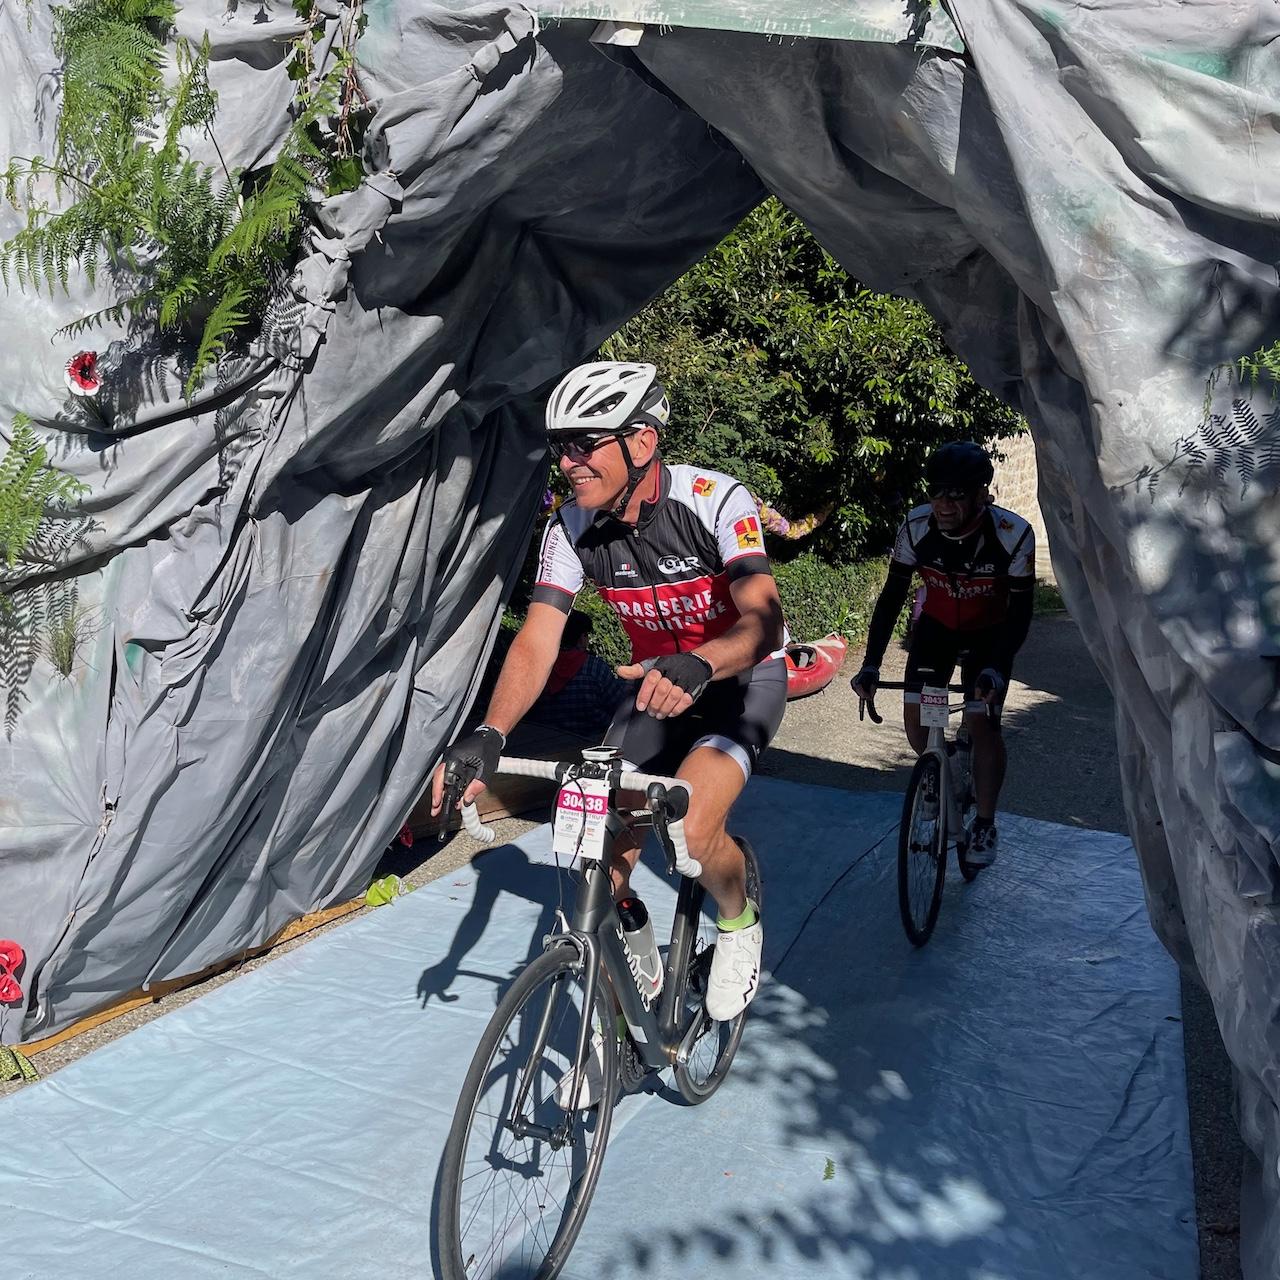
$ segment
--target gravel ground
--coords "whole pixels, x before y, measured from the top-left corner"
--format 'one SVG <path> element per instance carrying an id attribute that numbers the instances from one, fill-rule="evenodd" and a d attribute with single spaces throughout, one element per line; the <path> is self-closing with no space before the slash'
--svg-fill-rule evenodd
<path id="1" fill-rule="evenodd" d="M 1025 816 L 1109 831 L 1126 831 L 1115 745 L 1112 699 L 1089 658 L 1076 626 L 1064 615 L 1039 618 L 1020 657 L 1004 715 L 1011 760 L 1000 807 Z M 1238 1280 L 1238 1197 L 1242 1151 L 1232 1116 L 1230 1071 L 1209 1001 L 1197 983 L 1184 977 L 1182 995 L 1202 1280 Z M 854 790 L 902 788 L 912 760 L 898 721 L 897 695 L 884 694 L 879 705 L 886 723 L 859 722 L 846 677 L 857 669 L 859 655 L 852 652 L 844 674 L 826 692 L 792 704 L 760 772 L 773 776 Z M 35 1063 L 43 1077 L 88 1052 L 331 929 L 342 927 L 345 919 L 328 924 L 221 975 L 122 1016 L 36 1056 Z M 437 851 L 436 842 L 420 840 L 411 851 L 394 846 L 379 872 L 396 871 L 414 888 L 468 863 L 481 847 L 461 833 Z M 535 825 L 519 818 L 496 823 L 500 844 Z M 885 660 L 884 678 L 900 678 L 903 655 L 895 651 Z M 0 1084 L 0 1099 L 22 1087 L 19 1081 Z"/>

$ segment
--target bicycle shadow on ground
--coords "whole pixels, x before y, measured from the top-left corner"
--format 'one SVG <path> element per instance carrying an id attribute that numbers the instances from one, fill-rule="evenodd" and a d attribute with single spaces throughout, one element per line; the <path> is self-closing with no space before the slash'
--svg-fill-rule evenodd
<path id="1" fill-rule="evenodd" d="M 474 886 L 471 902 L 455 933 L 445 958 L 423 970 L 417 985 L 417 996 L 424 1010 L 432 1000 L 445 1004 L 455 1003 L 460 997 L 450 990 L 459 978 L 470 977 L 495 984 L 495 1006 L 517 974 L 543 949 L 543 938 L 557 927 L 555 913 L 561 900 L 569 910 L 575 889 L 567 875 L 552 864 L 532 861 L 525 850 L 513 842 L 481 853 L 469 865 L 449 874 L 450 886 L 461 890 Z M 502 972 L 463 967 L 463 962 L 476 951 L 481 955 L 498 954 L 484 944 L 485 933 L 500 901 L 507 897 L 525 900 L 539 907 L 539 918 L 530 933 L 526 954 L 514 961 L 509 948 L 502 948 Z"/>

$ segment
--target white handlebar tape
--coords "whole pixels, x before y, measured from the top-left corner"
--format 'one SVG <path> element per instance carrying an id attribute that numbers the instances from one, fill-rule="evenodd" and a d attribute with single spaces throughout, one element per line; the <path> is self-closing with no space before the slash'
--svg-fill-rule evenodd
<path id="1" fill-rule="evenodd" d="M 485 825 L 480 819 L 475 804 L 465 804 L 461 805 L 461 814 L 464 827 L 471 836 L 481 843 L 487 845 L 492 843 L 496 837 L 496 833 L 493 827 Z"/>

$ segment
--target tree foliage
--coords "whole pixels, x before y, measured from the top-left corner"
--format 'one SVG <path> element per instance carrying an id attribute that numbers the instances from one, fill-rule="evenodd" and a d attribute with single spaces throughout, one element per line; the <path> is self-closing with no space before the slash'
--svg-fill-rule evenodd
<path id="1" fill-rule="evenodd" d="M 133 318 L 188 332 L 197 343 L 185 390 L 190 397 L 226 347 L 260 318 L 274 277 L 296 254 L 305 202 L 318 192 L 344 189 L 360 180 L 350 113 L 365 100 L 356 83 L 350 47 L 364 26 L 353 5 L 332 63 L 322 76 L 312 62 L 311 40 L 324 27 L 321 15 L 299 40 L 289 72 L 300 85 L 293 121 L 275 161 L 257 174 L 233 173 L 194 161 L 182 141 L 185 131 L 198 130 L 212 138 L 217 99 L 208 82 L 209 47 L 173 37 L 174 0 L 76 0 L 54 10 L 54 48 L 63 61 L 63 90 L 54 157 L 14 157 L 0 176 L 6 200 L 27 213 L 24 229 L 0 247 L 0 269 L 6 284 L 66 289 L 72 267 L 81 267 L 92 281 L 103 267 L 111 269 L 120 301 L 65 328 L 73 335 L 107 319 Z M 70 190 L 73 202 L 55 211 L 38 193 L 49 178 L 59 199 Z M 312 19 L 312 0 L 297 0 L 299 14 Z M 177 74 L 165 74 L 171 44 Z"/>
<path id="2" fill-rule="evenodd" d="M 906 506 L 918 497 L 925 455 L 938 443 L 955 437 L 989 441 L 1021 429 L 1019 415 L 976 384 L 964 365 L 947 347 L 928 311 L 918 303 L 875 293 L 852 280 L 781 204 L 771 199 L 758 208 L 708 256 L 604 344 L 602 358 L 650 360 L 658 366 L 671 395 L 674 416 L 665 447 L 668 458 L 724 469 L 792 519 L 830 510 L 829 517 L 806 545 L 837 564 L 885 548 Z"/>

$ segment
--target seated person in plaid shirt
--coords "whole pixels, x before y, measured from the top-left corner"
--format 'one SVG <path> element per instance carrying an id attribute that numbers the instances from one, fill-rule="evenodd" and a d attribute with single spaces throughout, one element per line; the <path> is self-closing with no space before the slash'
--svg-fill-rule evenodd
<path id="1" fill-rule="evenodd" d="M 628 688 L 628 683 L 615 675 L 612 667 L 601 658 L 588 652 L 587 643 L 593 624 L 591 617 L 581 610 L 573 609 L 566 619 L 560 650 L 542 694 L 528 713 L 529 718 L 587 738 L 600 739 Z"/>

